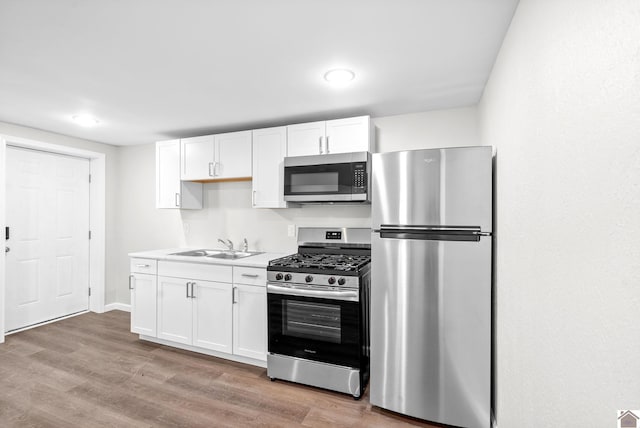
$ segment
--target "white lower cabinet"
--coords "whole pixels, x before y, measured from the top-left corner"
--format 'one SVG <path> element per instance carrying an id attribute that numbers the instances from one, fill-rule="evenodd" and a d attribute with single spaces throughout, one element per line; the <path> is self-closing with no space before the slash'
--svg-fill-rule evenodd
<path id="1" fill-rule="evenodd" d="M 193 332 L 192 325 L 192 301 L 188 296 L 190 282 L 188 279 L 165 277 L 158 277 L 158 338 L 169 340 L 179 343 L 191 345 L 192 343 Z"/>
<path id="2" fill-rule="evenodd" d="M 233 353 L 239 355 L 260 360 L 266 360 L 267 346 L 267 304 L 266 287 L 241 284 L 234 284 L 233 333 Z"/>
<path id="3" fill-rule="evenodd" d="M 158 277 L 158 337 L 175 342 L 223 352 L 232 352 L 232 337 L 231 284 L 210 281 L 165 277 Z"/>
<path id="4" fill-rule="evenodd" d="M 130 271 L 129 282 L 131 309 L 131 331 L 143 335 L 151 336 L 155 337 L 157 333 L 156 305 L 157 287 L 157 260 L 138 258 L 130 258 Z"/>
<path id="5" fill-rule="evenodd" d="M 232 284 L 202 281 L 197 281 L 195 284 L 193 302 L 193 345 L 212 350 L 229 353 L 232 353 L 232 308 L 230 303 L 232 298 Z"/>
<path id="6" fill-rule="evenodd" d="M 131 273 L 129 280 L 129 286 L 131 294 L 131 331 L 143 335 L 156 337 L 156 306 L 157 278 L 155 274 Z"/>
<path id="7" fill-rule="evenodd" d="M 132 273 L 130 278 L 132 318 L 131 330 L 136 333 L 183 345 L 224 353 L 230 358 L 237 355 L 239 361 L 250 362 L 254 360 L 266 362 L 267 348 L 267 316 L 266 269 L 260 268 L 180 262 L 158 261 L 157 275 L 149 273 Z M 151 271 L 148 262 L 136 264 L 143 270 Z M 132 258 L 132 272 L 135 265 Z M 153 271 L 156 266 L 154 259 Z"/>

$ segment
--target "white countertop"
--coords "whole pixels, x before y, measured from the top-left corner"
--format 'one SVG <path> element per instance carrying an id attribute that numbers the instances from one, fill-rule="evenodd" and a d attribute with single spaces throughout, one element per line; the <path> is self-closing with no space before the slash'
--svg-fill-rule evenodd
<path id="1" fill-rule="evenodd" d="M 198 257 L 186 256 L 181 256 L 171 255 L 174 253 L 202 249 L 200 248 L 171 248 L 169 249 L 163 249 L 135 252 L 129 253 L 128 256 L 132 257 L 149 259 L 197 263 L 240 266 L 266 268 L 270 260 L 285 256 L 285 253 L 266 252 L 243 258 L 235 259 L 220 259 L 202 256 Z M 217 249 L 213 248 L 212 250 L 226 251 L 226 249 Z"/>

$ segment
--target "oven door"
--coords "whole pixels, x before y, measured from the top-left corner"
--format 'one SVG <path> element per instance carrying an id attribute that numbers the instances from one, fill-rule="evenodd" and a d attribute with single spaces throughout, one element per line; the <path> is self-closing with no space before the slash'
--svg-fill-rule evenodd
<path id="1" fill-rule="evenodd" d="M 268 286 L 268 349 L 270 353 L 283 355 L 360 369 L 360 313 L 358 301 L 312 296 L 303 296 L 303 292 L 290 294 L 290 290 L 276 290 L 284 287 Z M 357 296 L 357 290 L 352 292 Z"/>

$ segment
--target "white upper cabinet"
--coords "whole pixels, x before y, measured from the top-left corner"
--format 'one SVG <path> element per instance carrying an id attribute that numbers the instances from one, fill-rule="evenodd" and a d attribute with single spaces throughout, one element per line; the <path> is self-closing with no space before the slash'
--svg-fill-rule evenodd
<path id="1" fill-rule="evenodd" d="M 182 180 L 199 180 L 213 177 L 213 165 L 215 161 L 214 138 L 213 134 L 212 135 L 204 136 L 180 139 L 180 143 L 182 155 L 181 163 L 180 176 Z"/>
<path id="2" fill-rule="evenodd" d="M 198 183 L 181 182 L 180 161 L 180 140 L 169 140 L 156 143 L 156 208 L 202 209 L 202 184 Z"/>
<path id="3" fill-rule="evenodd" d="M 287 149 L 287 127 L 283 126 L 256 130 L 253 131 L 253 161 L 252 204 L 253 208 L 286 208 L 288 204 L 284 201 L 283 194 L 283 183 L 284 179 L 283 166 L 283 162 Z"/>
<path id="4" fill-rule="evenodd" d="M 369 115 L 349 118 L 292 125 L 287 127 L 287 156 L 301 156 L 334 153 L 343 153 L 363 151 L 372 151 L 373 130 Z"/>
<path id="5" fill-rule="evenodd" d="M 251 145 L 251 130 L 221 134 L 180 139 L 182 157 L 181 162 L 180 176 L 182 180 L 201 181 L 244 178 L 251 177 L 252 162 Z"/>
<path id="6" fill-rule="evenodd" d="M 372 151 L 372 147 L 371 140 L 374 134 L 371 128 L 370 116 L 361 116 L 349 118 L 326 121 L 325 153 L 343 153 L 365 151 Z"/>
<path id="7" fill-rule="evenodd" d="M 216 157 L 213 171 L 215 179 L 242 178 L 247 178 L 252 176 L 252 131 L 241 131 L 222 134 L 218 134 L 214 136 L 214 141 L 216 153 Z"/>
<path id="8" fill-rule="evenodd" d="M 315 122 L 291 125 L 287 126 L 287 156 L 301 156 L 319 154 L 324 154 L 325 121 Z"/>

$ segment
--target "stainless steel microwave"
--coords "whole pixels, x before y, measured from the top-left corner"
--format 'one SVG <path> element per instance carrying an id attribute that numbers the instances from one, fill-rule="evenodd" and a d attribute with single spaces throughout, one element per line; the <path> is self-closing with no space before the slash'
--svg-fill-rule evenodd
<path id="1" fill-rule="evenodd" d="M 290 157 L 284 158 L 284 200 L 302 203 L 343 202 L 353 202 L 366 203 L 370 202 L 370 176 L 371 154 L 367 152 L 352 152 L 321 155 Z"/>

